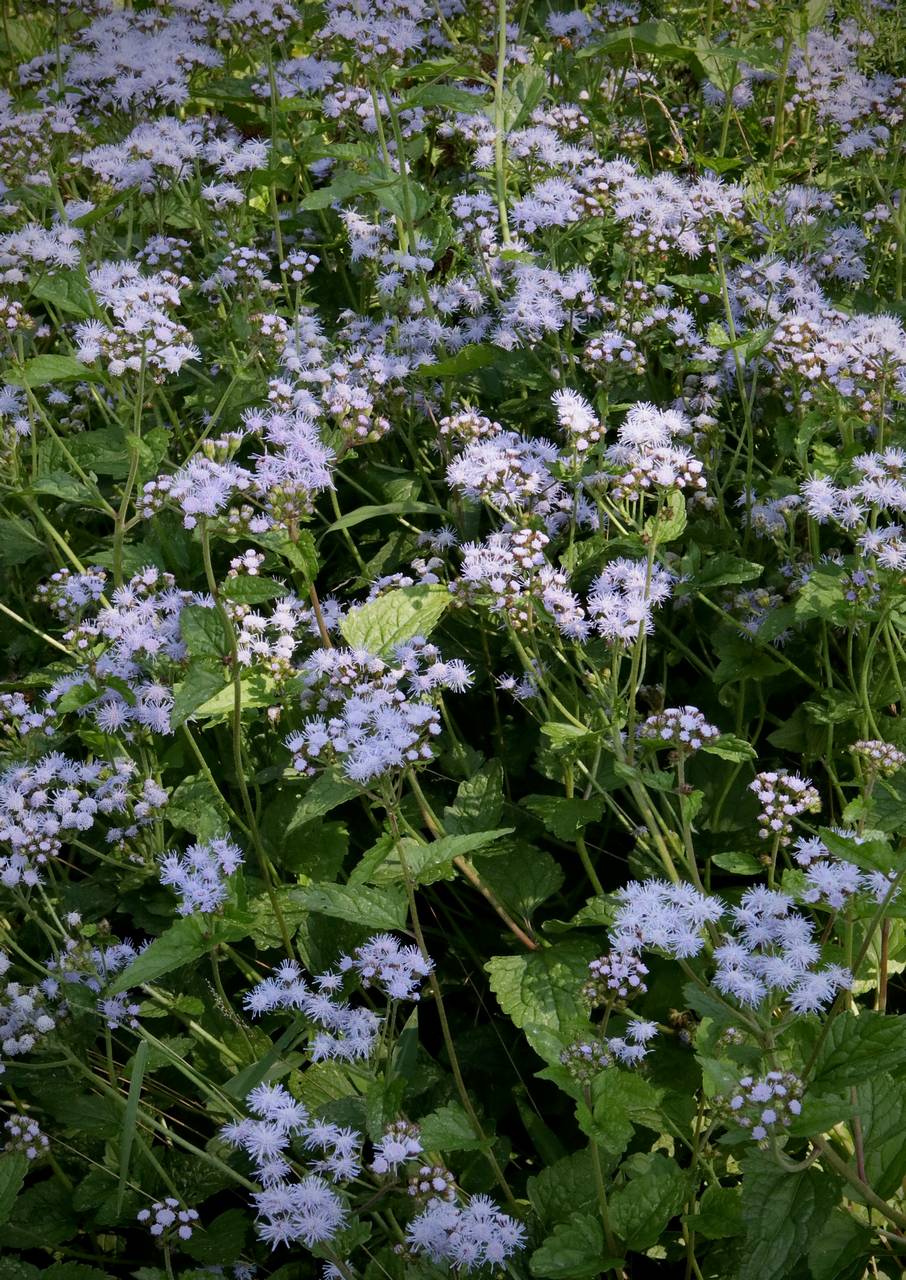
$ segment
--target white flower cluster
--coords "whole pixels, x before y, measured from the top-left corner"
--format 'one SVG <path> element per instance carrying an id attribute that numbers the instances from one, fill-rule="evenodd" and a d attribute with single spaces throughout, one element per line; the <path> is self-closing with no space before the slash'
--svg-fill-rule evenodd
<path id="1" fill-rule="evenodd" d="M 140 1210 L 136 1216 L 138 1221 L 148 1225 L 148 1230 L 152 1236 L 164 1241 L 174 1238 L 183 1241 L 189 1240 L 193 1233 L 194 1225 L 199 1219 L 198 1211 L 190 1208 L 181 1208 L 178 1200 L 173 1197 L 167 1197 L 163 1200 L 154 1202 L 151 1207 Z"/>

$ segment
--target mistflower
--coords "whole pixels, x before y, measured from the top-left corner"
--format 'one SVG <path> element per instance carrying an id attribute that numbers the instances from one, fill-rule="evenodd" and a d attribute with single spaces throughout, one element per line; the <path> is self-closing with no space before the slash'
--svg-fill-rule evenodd
<path id="1" fill-rule="evenodd" d="M 403 946 L 390 934 L 377 934 L 355 949 L 352 955 L 345 955 L 340 959 L 339 968 L 341 972 L 356 971 L 365 987 L 378 986 L 389 998 L 397 1000 L 419 1000 L 419 985 L 433 971 L 433 962 L 428 957 L 423 957 L 418 947 L 413 945 Z"/>
<path id="2" fill-rule="evenodd" d="M 557 414 L 559 423 L 573 449 L 578 453 L 584 453 L 603 437 L 604 429 L 593 409 L 584 398 L 575 392 L 565 389 L 554 391 L 552 398 Z"/>
<path id="3" fill-rule="evenodd" d="M 621 557 L 612 561 L 593 583 L 588 600 L 588 612 L 597 631 L 607 640 L 617 643 L 631 642 L 653 630 L 653 609 L 669 599 L 674 578 L 670 572 L 656 564 L 650 566 L 643 560 L 636 561 Z"/>
<path id="4" fill-rule="evenodd" d="M 423 1201 L 438 1199 L 453 1202 L 456 1197 L 456 1188 L 454 1175 L 443 1165 L 422 1165 L 409 1180 L 407 1189 L 410 1196 Z"/>
<path id="5" fill-rule="evenodd" d="M 3 1127 L 6 1134 L 4 1150 L 24 1154 L 29 1162 L 39 1159 L 49 1147 L 49 1139 L 42 1131 L 37 1121 L 28 1115 L 17 1113 L 6 1118 Z"/>
<path id="6" fill-rule="evenodd" d="M 347 1003 L 333 998 L 332 994 L 341 984 L 340 976 L 325 974 L 316 979 L 317 990 L 313 990 L 304 979 L 297 964 L 285 961 L 276 972 L 276 976 L 265 979 L 244 996 L 244 1006 L 255 1016 L 279 1010 L 301 1011 L 321 1029 L 311 1043 L 311 1053 L 314 1060 L 334 1059 L 353 1061 L 368 1057 L 372 1052 L 381 1023 L 380 1019 L 367 1008 L 354 1008 Z"/>
<path id="7" fill-rule="evenodd" d="M 774 1070 L 760 1078 L 742 1077 L 738 1083 L 738 1091 L 727 1097 L 716 1099 L 717 1103 L 725 1108 L 735 1123 L 749 1130 L 753 1139 L 758 1142 L 766 1140 L 770 1135 L 782 1132 L 802 1110 L 803 1082 L 793 1073 Z"/>
<path id="8" fill-rule="evenodd" d="M 135 777 L 137 767 L 131 759 L 120 757 L 112 764 L 75 762 L 59 753 L 51 753 L 30 764 L 12 766 L 0 776 L 0 840 L 9 846 L 9 853 L 0 854 L 0 882 L 9 888 L 21 883 L 32 886 L 41 880 L 41 868 L 49 858 L 58 857 L 70 835 L 81 836 L 112 815 L 128 818 L 127 827 L 107 827 L 106 838 L 111 844 L 137 835 L 140 828 L 156 820 L 168 796 L 151 778 L 140 781 Z"/>
<path id="9" fill-rule="evenodd" d="M 596 1039 L 577 1039 L 563 1049 L 560 1055 L 560 1063 L 578 1083 L 588 1086 L 594 1078 L 613 1063 L 613 1058 L 603 1042 Z"/>
<path id="10" fill-rule="evenodd" d="M 826 1007 L 840 990 L 852 986 L 852 974 L 840 966 L 830 965 L 820 968 L 820 948 L 815 940 L 812 922 L 793 910 L 791 899 L 785 894 L 761 886 L 746 890 L 739 906 L 730 909 L 731 927 L 713 953 L 716 966 L 713 982 L 716 988 L 745 1006 L 756 1007 L 769 1000 L 773 1006 L 785 1002 L 794 1013 L 817 1012 Z"/>
<path id="11" fill-rule="evenodd" d="M 624 1001 L 648 991 L 644 980 L 648 973 L 648 968 L 635 952 L 614 950 L 588 963 L 589 977 L 582 989 L 582 995 L 592 1008 L 607 1005 L 615 1001 Z"/>
<path id="12" fill-rule="evenodd" d="M 207 842 L 192 844 L 184 853 L 172 852 L 160 857 L 160 878 L 162 884 L 173 887 L 180 896 L 178 910 L 181 915 L 189 915 L 195 912 L 213 912 L 226 900 L 228 893 L 227 878 L 232 875 L 243 861 L 241 850 L 228 838 L 216 838 Z"/>
<path id="13" fill-rule="evenodd" d="M 720 738 L 720 730 L 708 722 L 700 711 L 692 705 L 668 709 L 650 716 L 637 729 L 639 738 L 670 746 L 676 751 L 690 753 L 699 750 L 709 742 Z"/>
<path id="14" fill-rule="evenodd" d="M 891 744 L 880 740 L 859 740 L 853 744 L 850 751 L 864 762 L 868 773 L 883 776 L 891 776 L 906 764 L 906 754 Z"/>
<path id="15" fill-rule="evenodd" d="M 397 1121 L 386 1128 L 380 1140 L 375 1144 L 373 1160 L 369 1167 L 372 1172 L 382 1175 L 395 1172 L 422 1152 L 423 1150 L 418 1126 L 407 1121 Z"/>
<path id="16" fill-rule="evenodd" d="M 445 1262 L 462 1271 L 469 1272 L 485 1266 L 502 1267 L 510 1257 L 524 1247 L 526 1236 L 525 1228 L 517 1220 L 502 1212 L 488 1197 L 477 1195 L 464 1207 L 444 1199 L 433 1198 L 423 1211 L 409 1223 L 406 1235 L 408 1246 L 417 1254 L 425 1254 L 433 1263 Z"/>
<path id="17" fill-rule="evenodd" d="M 699 954 L 704 945 L 703 929 L 719 920 L 724 910 L 724 905 L 719 898 L 701 893 L 691 885 L 670 883 L 658 880 L 633 881 L 618 892 L 619 906 L 615 916 L 611 939 L 616 950 L 630 952 L 646 948 L 657 948 L 677 958 L 686 958 Z"/>
<path id="18" fill-rule="evenodd" d="M 148 1225 L 149 1233 L 165 1244 L 174 1240 L 187 1241 L 192 1237 L 194 1225 L 199 1219 L 198 1211 L 190 1208 L 181 1208 L 178 1199 L 167 1196 L 164 1200 L 153 1203 L 150 1209 L 143 1209 L 136 1215 L 139 1222 Z"/>
<path id="19" fill-rule="evenodd" d="M 433 758 L 432 739 L 441 733 L 440 715 L 435 704 L 438 693 L 444 689 L 462 690 L 470 685 L 473 675 L 460 660 L 442 661 L 437 647 L 418 637 L 396 648 L 389 662 L 359 649 L 319 649 L 300 669 L 304 685 L 301 704 L 318 712 L 286 740 L 296 770 L 307 775 L 337 759 L 349 780 L 365 785 L 392 771 L 417 765 Z"/>
<path id="20" fill-rule="evenodd" d="M 794 818 L 805 811 L 817 811 L 820 807 L 820 795 L 810 780 L 786 772 L 766 771 L 757 774 L 749 786 L 758 799 L 761 806 L 759 820 L 761 838 L 776 840 L 781 848 L 789 843 Z"/>

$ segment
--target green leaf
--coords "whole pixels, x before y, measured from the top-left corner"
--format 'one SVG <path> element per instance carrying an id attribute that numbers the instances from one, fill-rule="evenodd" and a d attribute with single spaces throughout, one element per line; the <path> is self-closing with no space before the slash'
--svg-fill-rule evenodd
<path id="1" fill-rule="evenodd" d="M 529 1178 L 527 1184 L 527 1194 L 536 1213 L 546 1227 L 567 1221 L 572 1213 L 595 1205 L 594 1168 L 591 1153 L 587 1148 L 566 1157 L 543 1169 L 538 1175 Z"/>
<path id="2" fill-rule="evenodd" d="M 656 1243 L 670 1221 L 681 1209 L 686 1189 L 686 1176 L 681 1168 L 672 1160 L 657 1151 L 653 1154 L 633 1156 L 624 1163 L 623 1170 L 632 1169 L 633 1173 L 629 1182 L 610 1196 L 610 1215 L 614 1232 L 633 1250 L 644 1250 Z"/>
<path id="3" fill-rule="evenodd" d="M 808 1267 L 812 1280 L 862 1280 L 866 1266 L 873 1251 L 874 1235 L 870 1228 L 855 1219 L 850 1213 L 835 1209 L 826 1220 L 808 1252 Z"/>
<path id="4" fill-rule="evenodd" d="M 120 426 L 110 426 L 72 435 L 67 438 L 67 446 L 71 454 L 84 470 L 121 479 L 127 475 L 129 467 L 128 451 L 125 434 Z"/>
<path id="5" fill-rule="evenodd" d="M 710 860 L 712 864 L 733 874 L 742 875 L 760 875 L 764 869 L 762 865 L 754 855 L 743 852 L 727 852 L 727 853 L 712 855 Z"/>
<path id="6" fill-rule="evenodd" d="M 203 773 L 186 777 L 172 793 L 166 811 L 167 818 L 172 826 L 188 831 L 203 841 L 226 833 L 229 827 L 230 813 L 225 802 L 210 780 Z"/>
<path id="7" fill-rule="evenodd" d="M 41 1273 L 41 1280 L 111 1280 L 110 1273 L 80 1262 L 67 1261 L 55 1263 Z"/>
<path id="8" fill-rule="evenodd" d="M 94 309 L 93 299 L 78 273 L 73 271 L 66 271 L 39 278 L 31 288 L 31 296 L 50 304 L 63 313 L 83 319 L 91 315 Z"/>
<path id="9" fill-rule="evenodd" d="M 531 1273 L 543 1280 L 588 1280 L 605 1274 L 610 1268 L 605 1257 L 603 1229 L 597 1217 L 589 1213 L 575 1212 L 565 1222 L 558 1224 L 552 1233 L 532 1255 L 529 1264 Z"/>
<path id="10" fill-rule="evenodd" d="M 480 93 L 471 93 L 464 89 L 438 84 L 428 84 L 409 91 L 401 105 L 405 108 L 417 106 L 427 107 L 440 106 L 461 113 L 474 113 L 483 111 L 485 104 Z"/>
<path id="11" fill-rule="evenodd" d="M 194 1232 L 190 1240 L 180 1243 L 180 1249 L 196 1261 L 211 1266 L 233 1264 L 244 1249 L 249 1227 L 248 1215 L 239 1209 L 228 1209 L 208 1224 L 205 1230 Z"/>
<path id="12" fill-rule="evenodd" d="M 340 805 L 360 794 L 360 787 L 346 779 L 337 772 L 328 770 L 318 776 L 299 799 L 297 806 L 286 828 L 286 835 L 314 819 L 325 815 Z"/>
<path id="13" fill-rule="evenodd" d="M 47 354 L 34 357 L 20 366 L 5 369 L 4 376 L 6 382 L 30 388 L 43 385 L 74 381 L 97 382 L 101 380 L 99 373 L 72 357 L 59 355 Z"/>
<path id="14" fill-rule="evenodd" d="M 265 602 L 275 598 L 284 596 L 289 593 L 286 585 L 271 578 L 245 574 L 238 574 L 234 577 L 227 577 L 220 588 L 221 596 L 234 603 L 253 605 Z"/>
<path id="15" fill-rule="evenodd" d="M 710 1240 L 723 1239 L 742 1234 L 744 1230 L 742 1215 L 742 1193 L 739 1187 L 726 1188 L 718 1184 L 713 1184 L 707 1188 L 698 1204 L 696 1213 L 686 1218 L 687 1225 L 697 1235 Z"/>
<path id="16" fill-rule="evenodd" d="M 728 553 L 722 553 L 706 558 L 694 576 L 694 586 L 701 591 L 712 590 L 722 586 L 742 583 L 760 578 L 764 568 L 759 564 L 740 558 Z"/>
<path id="17" fill-rule="evenodd" d="M 465 1111 L 459 1103 L 451 1102 L 418 1120 L 423 1148 L 427 1151 L 447 1152 L 479 1149 L 482 1145 L 481 1139 L 477 1137 Z"/>
<path id="18" fill-rule="evenodd" d="M 203 658 L 222 659 L 227 652 L 223 621 L 216 609 L 198 605 L 188 605 L 181 610 L 179 621 L 181 635 L 191 658 Z"/>
<path id="19" fill-rule="evenodd" d="M 828 1172 L 812 1168 L 794 1173 L 782 1171 L 768 1151 L 756 1150 L 748 1154 L 742 1163 L 743 1175 L 742 1205 L 747 1234 L 739 1280 L 782 1280 L 803 1274 L 797 1268 L 816 1240 L 820 1238 L 829 1215 L 839 1198 L 838 1183 Z"/>
<path id="20" fill-rule="evenodd" d="M 831 1023 L 816 1060 L 812 1084 L 824 1091 L 862 1083 L 868 1078 L 883 1073 L 892 1073 L 906 1064 L 906 1015 L 891 1015 L 864 1009 L 858 1017 L 848 1011 L 838 1014 Z"/>
<path id="21" fill-rule="evenodd" d="M 388 658 L 395 647 L 418 636 L 428 637 L 453 599 L 444 585 L 423 584 L 390 591 L 371 602 L 350 610 L 341 623 L 342 636 L 351 647 L 363 649 L 372 654 Z"/>
<path id="22" fill-rule="evenodd" d="M 142 1086 L 149 1053 L 149 1043 L 145 1040 L 140 1040 L 133 1061 L 129 1088 L 120 1139 L 116 1208 L 121 1213 L 129 1170 L 130 1159 L 136 1133 L 137 1116 L 140 1103 Z"/>
<path id="23" fill-rule="evenodd" d="M 376 505 L 363 505 L 332 523 L 325 532 L 338 531 L 349 528 L 372 519 L 393 515 L 429 514 L 434 515 L 446 515 L 445 509 L 434 504 L 411 500 L 402 500 Z"/>
<path id="24" fill-rule="evenodd" d="M 856 1087 L 856 1109 L 861 1122 L 866 1178 L 871 1187 L 886 1200 L 899 1190 L 906 1175 L 906 1143 L 902 1140 L 906 1128 L 906 1083 L 895 1081 L 888 1075 L 871 1073 L 866 1075 Z"/>
<path id="25" fill-rule="evenodd" d="M 10 567 L 18 566 L 37 556 L 47 554 L 44 545 L 35 535 L 29 522 L 19 518 L 1 518 L 0 523 L 0 564 Z"/>
<path id="26" fill-rule="evenodd" d="M 5 1223 L 8 1219 L 17 1195 L 23 1183 L 28 1167 L 28 1158 L 23 1154 L 15 1152 L 0 1155 L 0 1224 Z"/>
<path id="27" fill-rule="evenodd" d="M 572 842 L 589 823 L 601 821 L 605 801 L 600 797 L 588 799 L 559 797 L 533 794 L 524 798 L 521 803 L 542 820 L 547 830 L 563 841 Z"/>
<path id="28" fill-rule="evenodd" d="M 118 975 L 106 990 L 106 994 L 112 996 L 131 988 L 155 981 L 166 974 L 190 964 L 208 954 L 220 943 L 238 941 L 248 936 L 250 921 L 239 917 L 194 915 L 179 918 L 161 935 L 150 943 L 125 970 Z"/>
<path id="29" fill-rule="evenodd" d="M 24 1190 L 17 1197 L 7 1224 L 0 1229 L 0 1243 L 9 1247 L 30 1250 L 58 1245 L 72 1238 L 78 1230 L 78 1222 L 71 1203 L 71 1192 L 51 1177 Z"/>
<path id="30" fill-rule="evenodd" d="M 499 852 L 495 851 L 492 858 L 485 855 L 478 859 L 478 869 L 482 880 L 517 917 L 529 918 L 538 906 L 560 890 L 565 880 L 565 874 L 559 862 L 548 852 L 520 841 L 510 842 Z"/>
<path id="31" fill-rule="evenodd" d="M 364 927 L 380 930 L 405 929 L 408 907 L 405 894 L 389 888 L 379 888 L 331 884 L 316 884 L 293 890 L 292 896 L 305 904 L 309 911 L 358 924 Z"/>
<path id="32" fill-rule="evenodd" d="M 254 670 L 248 674 L 242 676 L 240 683 L 242 710 L 265 707 L 280 701 L 276 685 L 272 678 L 262 671 Z M 235 704 L 235 686 L 231 681 L 194 711 L 195 716 L 199 718 L 232 715 Z"/>
<path id="33" fill-rule="evenodd" d="M 504 807 L 503 782 L 503 766 L 499 760 L 493 759 L 459 785 L 453 804 L 444 808 L 444 827 L 449 834 L 464 834 L 496 828 Z"/>
<path id="34" fill-rule="evenodd" d="M 171 726 L 176 730 L 199 708 L 224 689 L 227 672 L 223 666 L 214 666 L 208 661 L 195 661 L 190 664 L 185 677 L 174 689 L 174 704 L 170 716 Z"/>
<path id="35" fill-rule="evenodd" d="M 457 377 L 492 365 L 504 355 L 501 349 L 490 344 L 467 344 L 454 355 L 432 364 L 422 364 L 413 371 L 413 376 L 422 377 Z"/>
<path id="36" fill-rule="evenodd" d="M 404 837 L 397 846 L 392 840 L 389 847 L 383 851 L 371 874 L 373 883 L 385 883 L 406 879 L 403 858 L 409 875 L 415 883 L 427 885 L 443 879 L 452 879 L 455 873 L 453 860 L 485 848 L 512 832 L 513 828 L 504 828 L 493 831 L 443 837 L 433 842 L 423 843 Z"/>
<path id="37" fill-rule="evenodd" d="M 829 851 L 837 857 L 852 863 L 866 871 L 879 870 L 886 873 L 898 869 L 903 859 L 894 854 L 890 844 L 886 840 L 868 837 L 860 840 L 840 835 L 828 828 L 819 828 L 819 834 Z"/>
<path id="38" fill-rule="evenodd" d="M 64 471 L 49 471 L 37 477 L 32 486 L 33 492 L 58 498 L 63 501 L 82 505 L 97 506 L 99 501 L 90 487 Z"/>
<path id="39" fill-rule="evenodd" d="M 575 938 L 530 953 L 493 958 L 484 967 L 490 978 L 490 985 L 502 1009 L 518 1027 L 525 1029 L 527 1037 L 532 1041 L 532 1028 L 567 1029 L 587 1019 L 587 1011 L 579 992 L 587 975 L 587 965 L 598 953 L 599 947 L 590 939 Z"/>
<path id="40" fill-rule="evenodd" d="M 659 1111 L 661 1092 L 642 1076 L 616 1068 L 608 1068 L 596 1077 L 592 1086 L 594 1137 L 612 1156 L 620 1156 L 632 1139 L 636 1125 L 644 1125 L 658 1132 L 662 1126 L 662 1118 Z"/>
<path id="41" fill-rule="evenodd" d="M 755 758 L 756 753 L 753 747 L 746 741 L 729 734 L 722 734 L 718 739 L 706 743 L 703 747 L 703 752 L 731 761 L 742 761 Z"/>

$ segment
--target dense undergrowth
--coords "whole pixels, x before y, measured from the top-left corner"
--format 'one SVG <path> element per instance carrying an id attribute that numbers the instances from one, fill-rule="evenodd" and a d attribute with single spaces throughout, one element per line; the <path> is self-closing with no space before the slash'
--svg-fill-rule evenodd
<path id="1" fill-rule="evenodd" d="M 160 4 L 5 0 L 0 27 L 0 314 L 5 332 L 0 400 L 0 753 L 0 1280 L 415 1279 L 504 1272 L 513 1279 L 851 1280 L 901 1274 L 906 1253 L 906 1021 L 904 1015 L 906 824 L 906 489 L 902 32 L 889 3 L 603 3 L 580 10 L 462 0 L 175 0 Z"/>

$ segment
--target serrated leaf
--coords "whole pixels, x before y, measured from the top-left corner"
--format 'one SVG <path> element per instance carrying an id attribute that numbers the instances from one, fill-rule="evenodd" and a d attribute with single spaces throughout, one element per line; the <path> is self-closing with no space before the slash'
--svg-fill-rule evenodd
<path id="1" fill-rule="evenodd" d="M 222 659 L 226 652 L 226 642 L 223 623 L 220 615 L 216 609 L 198 605 L 187 605 L 180 613 L 179 622 L 181 635 L 191 658 L 199 658 Z"/>
<path id="2" fill-rule="evenodd" d="M 292 897 L 305 905 L 309 911 L 358 924 L 364 927 L 380 930 L 405 929 L 408 907 L 405 893 L 389 888 L 378 888 L 361 885 L 316 884 L 291 891 Z"/>
<path id="3" fill-rule="evenodd" d="M 25 563 L 36 556 L 46 554 L 46 549 L 42 541 L 35 535 L 29 522 L 18 518 L 1 518 L 0 523 L 0 564 L 12 567 Z"/>
<path id="4" fill-rule="evenodd" d="M 0 1230 L 0 1245 L 29 1250 L 58 1245 L 70 1239 L 78 1231 L 78 1222 L 71 1203 L 71 1191 L 51 1177 L 27 1188 L 17 1196 L 7 1223 Z"/>
<path id="5" fill-rule="evenodd" d="M 486 854 L 478 858 L 478 869 L 483 881 L 517 917 L 529 918 L 538 906 L 560 890 L 565 880 L 565 873 L 557 860 L 548 852 L 520 842 L 509 842 L 490 859 Z"/>
<path id="6" fill-rule="evenodd" d="M 808 1251 L 808 1268 L 812 1280 L 862 1280 L 866 1266 L 873 1251 L 872 1247 L 874 1235 L 870 1228 L 855 1219 L 851 1213 L 835 1209 L 827 1219 Z"/>
<path id="7" fill-rule="evenodd" d="M 906 1174 L 906 1143 L 902 1140 L 906 1128 L 906 1083 L 893 1080 L 889 1075 L 873 1073 L 865 1076 L 856 1088 L 856 1110 L 861 1122 L 866 1178 L 873 1189 L 884 1198 L 889 1198 L 899 1189 Z"/>
<path id="8" fill-rule="evenodd" d="M 28 1168 L 28 1160 L 24 1154 L 15 1152 L 0 1155 L 0 1226 L 7 1221 L 11 1212 L 13 1204 L 22 1185 Z"/>
<path id="9" fill-rule="evenodd" d="M 208 954 L 220 943 L 238 941 L 248 936 L 251 922 L 249 918 L 237 916 L 210 916 L 195 915 L 179 918 L 161 935 L 152 941 L 106 989 L 106 994 L 112 996 L 131 988 L 152 982 Z"/>
<path id="10" fill-rule="evenodd" d="M 180 1242 L 180 1249 L 196 1261 L 210 1266 L 234 1263 L 243 1250 L 250 1225 L 248 1217 L 241 1209 L 228 1209 L 208 1224 L 205 1230 L 194 1232 L 188 1241 Z"/>
<path id="11" fill-rule="evenodd" d="M 174 689 L 174 704 L 170 714 L 171 728 L 179 728 L 200 707 L 211 700 L 215 695 L 225 688 L 226 670 L 222 665 L 218 667 L 209 662 L 196 661 L 191 663 L 185 677 Z"/>
<path id="12" fill-rule="evenodd" d="M 587 1011 L 580 995 L 580 989 L 587 976 L 587 965 L 598 953 L 599 948 L 589 939 L 575 938 L 530 953 L 494 958 L 485 965 L 491 987 L 502 1009 L 518 1027 L 525 1029 L 530 1040 L 532 1027 L 558 1031 L 587 1020 Z"/>
<path id="13" fill-rule="evenodd" d="M 742 1162 L 743 1176 L 742 1205 L 747 1234 L 739 1280 L 780 1280 L 797 1274 L 795 1269 L 821 1234 L 826 1221 L 839 1196 L 837 1181 L 827 1173 L 812 1168 L 794 1173 L 782 1170 L 768 1151 L 756 1150 L 748 1153 Z"/>
<path id="14" fill-rule="evenodd" d="M 812 1086 L 826 1092 L 850 1085 L 858 1085 L 870 1077 L 883 1073 L 893 1073 L 906 1064 L 906 1016 L 885 1014 L 864 1009 L 858 1017 L 848 1011 L 838 1014 L 831 1023 L 814 1065 Z"/>
<path id="15" fill-rule="evenodd" d="M 360 794 L 360 787 L 341 776 L 338 772 L 328 770 L 319 775 L 301 796 L 286 829 L 286 835 L 314 819 L 325 815 L 340 805 Z"/>
<path id="16" fill-rule="evenodd" d="M 723 1239 L 742 1234 L 744 1230 L 742 1215 L 742 1193 L 740 1187 L 723 1187 L 716 1183 L 707 1188 L 698 1204 L 696 1212 L 685 1219 L 688 1226 L 697 1235 L 710 1240 Z"/>
<path id="17" fill-rule="evenodd" d="M 203 773 L 186 777 L 171 794 L 166 811 L 167 819 L 173 826 L 188 831 L 203 841 L 226 833 L 229 827 L 230 813 L 225 801 L 208 778 Z"/>
<path id="18" fill-rule="evenodd" d="M 41 475 L 34 481 L 32 488 L 35 493 L 55 497 L 67 502 L 77 503 L 82 505 L 97 506 L 99 501 L 90 487 L 64 471 L 50 471 Z"/>
<path id="19" fill-rule="evenodd" d="M 492 365 L 503 356 L 500 348 L 490 344 L 468 344 L 454 355 L 438 362 L 417 366 L 413 372 L 416 377 L 457 377 Z"/>
<path id="20" fill-rule="evenodd" d="M 887 840 L 869 837 L 860 839 L 843 836 L 830 829 L 820 827 L 819 834 L 830 853 L 865 870 L 878 870 L 888 873 L 899 868 L 902 858 L 895 854 Z"/>
<path id="21" fill-rule="evenodd" d="M 272 678 L 262 671 L 255 670 L 243 676 L 240 681 L 241 704 L 242 710 L 269 706 L 279 700 L 276 684 Z M 211 718 L 217 716 L 232 715 L 235 707 L 235 685 L 231 682 L 195 709 L 194 715 L 198 718 Z"/>
<path id="22" fill-rule="evenodd" d="M 589 1280 L 593 1277 L 604 1275 L 610 1269 L 605 1255 L 603 1230 L 598 1218 L 589 1213 L 575 1212 L 566 1221 L 557 1225 L 551 1234 L 532 1255 L 529 1266 L 532 1274 L 544 1280 Z"/>
<path id="23" fill-rule="evenodd" d="M 543 1169 L 538 1175 L 529 1178 L 527 1184 L 527 1194 L 536 1213 L 547 1227 L 567 1221 L 572 1213 L 595 1205 L 594 1170 L 591 1153 L 587 1148 L 566 1157 Z"/>
<path id="24" fill-rule="evenodd" d="M 434 504 L 411 500 L 402 500 L 376 505 L 364 505 L 337 520 L 324 531 L 331 532 L 350 528 L 369 520 L 391 515 L 429 514 L 434 515 L 446 515 L 445 509 Z"/>
<path id="25" fill-rule="evenodd" d="M 743 852 L 727 852 L 725 853 L 712 855 L 710 862 L 724 871 L 739 875 L 754 875 L 761 874 L 764 869 L 762 865 L 754 855 Z"/>
<path id="26" fill-rule="evenodd" d="M 286 585 L 270 577 L 245 574 L 239 574 L 234 577 L 227 577 L 220 588 L 221 596 L 234 603 L 249 605 L 259 604 L 289 594 Z"/>
<path id="27" fill-rule="evenodd" d="M 662 1092 L 642 1076 L 615 1068 L 607 1068 L 595 1078 L 592 1085 L 592 1111 L 595 1139 L 613 1156 L 621 1155 L 632 1139 L 636 1125 L 644 1125 L 657 1131 L 663 1121 L 658 1110 Z"/>
<path id="28" fill-rule="evenodd" d="M 418 1120 L 424 1151 L 448 1152 L 480 1149 L 482 1145 L 481 1139 L 477 1137 L 465 1111 L 459 1103 L 451 1102 Z"/>
<path id="29" fill-rule="evenodd" d="M 93 299 L 79 275 L 73 271 L 66 271 L 40 277 L 31 287 L 31 296 L 50 304 L 63 313 L 83 319 L 91 315 L 94 308 Z"/>
<path id="30" fill-rule="evenodd" d="M 679 1212 L 685 1196 L 686 1176 L 677 1163 L 660 1153 L 633 1156 L 624 1166 L 638 1170 L 626 1185 L 611 1195 L 609 1204 L 611 1221 L 614 1231 L 630 1249 L 639 1251 L 649 1248 L 656 1243 L 672 1218 Z"/>
<path id="31" fill-rule="evenodd" d="M 560 840 L 573 841 L 589 823 L 601 821 L 605 802 L 600 796 L 588 799 L 538 795 L 533 794 L 523 798 L 522 804 L 541 819 L 545 827 Z"/>
<path id="32" fill-rule="evenodd" d="M 34 357 L 20 366 L 7 367 L 4 373 L 5 382 L 30 388 L 44 385 L 75 381 L 97 382 L 101 380 L 99 373 L 70 356 L 47 354 Z"/>
<path id="33" fill-rule="evenodd" d="M 453 804 L 444 808 L 444 827 L 449 834 L 465 834 L 497 827 L 504 806 L 503 783 L 503 766 L 499 760 L 493 759 L 459 785 Z"/>
<path id="34" fill-rule="evenodd" d="M 417 636 L 428 637 L 453 600 L 445 586 L 432 584 L 422 584 L 390 591 L 366 604 L 350 610 L 341 623 L 341 632 L 348 645 L 385 658 L 390 656 L 395 646 L 402 644 Z"/>
<path id="35" fill-rule="evenodd" d="M 718 739 L 704 743 L 702 750 L 707 754 L 731 761 L 742 761 L 755 758 L 756 753 L 753 747 L 748 742 L 729 734 L 723 734 Z"/>

